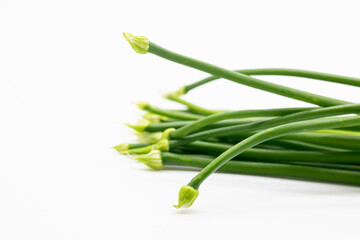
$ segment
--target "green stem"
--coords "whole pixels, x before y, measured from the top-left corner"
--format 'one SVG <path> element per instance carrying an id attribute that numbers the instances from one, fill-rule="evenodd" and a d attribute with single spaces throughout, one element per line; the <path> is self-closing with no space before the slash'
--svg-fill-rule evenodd
<path id="1" fill-rule="evenodd" d="M 256 148 L 252 148 L 245 151 L 238 156 L 242 158 L 266 161 L 296 162 L 308 162 L 329 163 L 356 164 L 360 164 L 360 152 L 332 152 L 310 151 L 284 150 L 277 150 Z M 204 153 L 217 155 L 222 153 L 234 146 L 235 145 L 230 144 L 220 143 L 214 143 L 208 142 L 198 141 L 185 146 L 183 146 L 187 149 L 200 151 Z"/>
<path id="2" fill-rule="evenodd" d="M 355 135 L 333 134 L 322 133 L 312 132 L 306 132 L 302 133 L 291 134 L 277 138 L 279 139 L 292 140 L 321 145 L 324 145 L 330 147 L 347 149 L 354 150 L 360 150 L 360 136 Z M 256 133 L 257 132 L 248 132 L 240 134 L 233 136 L 227 136 L 227 140 L 231 142 L 238 142 Z"/>
<path id="3" fill-rule="evenodd" d="M 149 42 L 148 52 L 168 60 L 193 68 L 206 72 L 212 75 L 228 79 L 235 82 L 262 90 L 270 92 L 287 97 L 310 103 L 320 106 L 327 106 L 340 105 L 345 104 L 350 102 L 344 101 L 319 95 L 276 84 L 268 82 L 258 79 L 239 73 L 228 70 L 214 65 L 191 58 L 168 50 L 161 47 L 151 42 Z"/>
<path id="4" fill-rule="evenodd" d="M 204 108 L 189 102 L 183 99 L 176 96 L 170 95 L 169 94 L 166 98 L 173 101 L 180 103 L 186 106 L 191 112 L 199 114 L 208 115 L 217 114 L 215 113 L 224 112 L 219 110 L 214 110 L 206 109 Z"/>
<path id="5" fill-rule="evenodd" d="M 316 130 L 337 128 L 355 126 L 360 124 L 360 117 L 356 116 L 354 117 L 342 117 L 326 119 L 320 119 L 310 120 L 286 124 L 273 128 L 265 130 L 254 135 L 242 141 L 229 149 L 223 153 L 214 160 L 208 165 L 198 174 L 190 181 L 188 185 L 195 189 L 198 189 L 201 183 L 209 176 L 218 169 L 224 164 L 230 160 L 248 149 L 266 141 L 275 138 L 286 135 L 307 131 L 312 131 Z"/>
<path id="6" fill-rule="evenodd" d="M 144 130 L 150 132 L 154 132 L 163 131 L 169 128 L 179 128 L 191 123 L 195 122 L 193 121 L 171 121 L 173 122 L 169 122 L 153 123 L 148 125 Z M 217 123 L 211 124 L 207 126 L 209 129 L 222 127 L 229 126 L 244 124 L 257 122 L 260 121 L 268 120 L 270 118 L 247 118 L 243 119 L 231 119 L 222 121 Z"/>
<path id="7" fill-rule="evenodd" d="M 203 116 L 196 114 L 186 112 L 178 111 L 166 110 L 158 108 L 149 104 L 143 104 L 140 108 L 143 110 L 149 111 L 149 112 L 157 114 L 171 118 L 183 120 L 196 120 L 202 118 Z"/>
<path id="8" fill-rule="evenodd" d="M 313 108 L 280 108 L 278 109 L 270 109 L 248 110 L 244 110 L 224 112 L 211 115 L 197 120 L 192 123 L 186 125 L 182 127 L 171 133 L 171 138 L 175 139 L 183 137 L 203 127 L 213 123 L 221 121 L 227 119 L 237 118 L 256 117 L 264 117 L 283 116 L 296 113 L 315 109 Z M 358 108 L 360 112 L 360 103 Z M 275 119 L 268 121 L 275 121 Z"/>
<path id="9" fill-rule="evenodd" d="M 273 144 L 277 146 L 279 146 L 286 149 L 295 150 L 304 150 L 317 151 L 336 152 L 345 152 L 349 151 L 348 149 L 344 149 L 337 147 L 332 147 L 321 145 L 315 144 L 299 141 L 295 141 L 283 139 L 274 139 L 267 142 L 269 144 Z"/>
<path id="10" fill-rule="evenodd" d="M 288 135 L 281 138 L 279 139 L 283 139 L 296 140 L 304 142 L 317 144 L 324 145 L 331 147 L 343 148 L 347 149 L 356 150 L 360 150 L 360 136 L 352 135 L 337 134 L 315 133 L 306 132 L 304 133 L 300 133 Z"/>
<path id="11" fill-rule="evenodd" d="M 325 182 L 341 184 L 360 186 L 360 171 L 356 170 L 357 171 L 335 169 L 323 167 L 319 167 L 278 163 L 265 163 L 249 161 L 229 161 L 221 166 L 218 170 L 229 172 L 244 174 L 264 176 L 297 179 Z M 196 156 L 180 154 L 166 153 L 161 153 L 163 165 L 176 165 L 203 168 L 209 165 L 213 162 L 213 158 L 206 156 Z"/>
<path id="12" fill-rule="evenodd" d="M 344 105 L 322 108 L 318 108 L 296 113 L 261 122 L 253 123 L 246 124 L 238 126 L 232 126 L 215 129 L 204 131 L 187 136 L 176 142 L 174 142 L 172 146 L 177 146 L 189 143 L 198 140 L 205 139 L 209 137 L 213 137 L 226 136 L 265 129 L 283 124 L 299 121 L 307 120 L 312 119 L 346 114 L 360 112 L 360 104 L 348 104 Z M 219 113 L 196 121 L 192 124 L 187 125 L 183 127 L 186 131 L 183 132 L 193 131 L 193 130 L 200 126 L 202 127 L 207 124 L 207 118 L 211 121 L 220 115 L 220 118 L 223 113 Z M 179 132 L 181 128 L 171 133 L 171 138 L 175 132 Z"/>
<path id="13" fill-rule="evenodd" d="M 233 71 L 247 75 L 278 75 L 287 76 L 300 77 L 319 80 L 349 85 L 360 87 L 360 78 L 354 78 L 350 77 L 331 74 L 305 70 L 293 69 L 269 68 L 263 69 L 255 69 L 237 70 Z M 212 81 L 219 79 L 219 77 L 214 76 L 210 76 L 194 83 L 186 86 L 184 86 L 184 94 L 200 86 Z"/>

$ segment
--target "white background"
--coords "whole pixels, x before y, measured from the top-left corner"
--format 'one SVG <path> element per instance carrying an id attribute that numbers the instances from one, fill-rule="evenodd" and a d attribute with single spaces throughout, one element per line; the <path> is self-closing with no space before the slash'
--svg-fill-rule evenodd
<path id="1" fill-rule="evenodd" d="M 159 92 L 175 90 L 179 87 L 207 76 L 207 74 L 169 62 L 152 55 L 137 55 L 121 36 L 123 31 L 148 36 L 151 41 L 175 51 L 231 69 L 270 67 L 300 68 L 360 77 L 360 49 L 359 44 L 360 2 L 356 0 L 330 1 L 156 1 L 89 0 L 33 1 L 0 0 L 0 222 L 0 239 L 246 239 L 359 239 L 360 201 L 360 190 L 353 187 L 218 173 L 212 176 L 201 186 L 199 198 L 190 210 L 175 210 L 171 205 L 177 202 L 178 189 L 196 174 L 192 171 L 154 171 L 115 152 L 111 147 L 122 142 L 130 142 L 136 140 L 131 131 L 121 123 L 134 122 L 141 117 L 141 112 L 131 103 L 138 100 L 147 100 L 156 105 L 168 108 L 181 108 L 178 104 L 168 102 L 160 97 Z M 189 93 L 185 98 L 203 106 L 212 108 L 243 109 L 306 106 L 310 105 L 221 80 Z M 359 89 L 324 82 L 282 77 L 262 77 L 274 82 L 355 102 L 360 100 Z"/>

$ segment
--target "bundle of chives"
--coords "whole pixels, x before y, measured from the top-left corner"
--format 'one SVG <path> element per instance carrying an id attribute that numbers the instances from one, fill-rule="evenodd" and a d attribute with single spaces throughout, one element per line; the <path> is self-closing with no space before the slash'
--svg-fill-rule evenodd
<path id="1" fill-rule="evenodd" d="M 292 69 L 253 69 L 232 71 L 167 50 L 151 42 L 144 36 L 135 36 L 124 32 L 125 37 L 136 52 L 142 54 L 151 53 L 168 60 L 209 73 L 212 76 L 181 88 L 177 91 L 166 96 L 167 99 L 183 104 L 188 110 L 171 110 L 161 109 L 144 102 L 138 103 L 139 108 L 148 112 L 138 124 L 127 124 L 138 132 L 139 143 L 130 144 L 124 143 L 113 147 L 118 151 L 125 154 L 137 154 L 136 159 L 155 169 L 162 169 L 165 165 L 194 167 L 202 169 L 189 183 L 181 188 L 179 194 L 179 202 L 175 207 L 190 207 L 198 196 L 200 185 L 213 173 L 218 170 L 243 174 L 300 179 L 360 186 L 360 115 L 360 104 L 352 103 L 283 86 L 255 78 L 249 75 L 281 75 L 308 78 L 356 86 L 360 86 L 360 79 L 318 72 Z M 231 111 L 207 109 L 179 97 L 193 89 L 219 78 L 224 78 L 248 86 L 316 105 L 319 107 L 307 108 L 281 108 Z"/>

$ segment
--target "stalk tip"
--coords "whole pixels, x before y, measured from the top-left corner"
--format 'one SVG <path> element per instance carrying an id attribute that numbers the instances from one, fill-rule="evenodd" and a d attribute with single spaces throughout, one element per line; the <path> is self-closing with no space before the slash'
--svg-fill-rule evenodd
<path id="1" fill-rule="evenodd" d="M 168 152 L 169 150 L 169 145 L 170 133 L 176 130 L 173 128 L 168 128 L 170 129 L 166 129 L 162 134 L 159 141 L 155 144 L 153 149 L 159 150 L 164 152 Z"/>
<path id="2" fill-rule="evenodd" d="M 165 116 L 164 116 L 148 112 L 147 112 L 143 115 L 143 119 L 149 121 L 151 123 L 158 123 L 162 121 L 166 121 L 169 119 Z"/>
<path id="3" fill-rule="evenodd" d="M 150 122 L 146 120 L 142 120 L 137 124 L 124 124 L 127 126 L 133 129 L 138 132 L 144 132 L 146 128 L 150 125 Z"/>
<path id="4" fill-rule="evenodd" d="M 161 156 L 161 152 L 158 150 L 154 150 L 147 154 L 139 155 L 138 155 L 132 159 L 134 159 L 137 160 L 143 163 L 149 167 L 156 170 L 159 170 L 163 168 L 163 165 Z"/>
<path id="5" fill-rule="evenodd" d="M 124 154 L 145 154 L 149 153 L 153 149 L 154 145 L 148 145 L 148 146 L 136 148 L 128 149 L 128 150 L 121 152 Z"/>
<path id="6" fill-rule="evenodd" d="M 162 132 L 136 132 L 137 138 L 138 136 L 138 141 L 141 143 L 150 144 L 154 144 L 161 140 Z"/>
<path id="7" fill-rule="evenodd" d="M 165 98 L 170 99 L 173 97 L 177 97 L 177 98 L 185 94 L 186 94 L 185 86 L 181 86 L 179 89 L 164 96 Z"/>
<path id="8" fill-rule="evenodd" d="M 193 203 L 195 201 L 199 194 L 199 191 L 188 185 L 184 185 L 186 186 L 182 186 L 179 192 L 179 201 L 177 205 L 173 205 L 174 207 L 178 209 L 181 208 L 189 208 Z"/>
<path id="9" fill-rule="evenodd" d="M 144 110 L 145 110 L 148 105 L 149 107 L 149 103 L 145 101 L 138 101 L 140 102 L 135 102 L 135 103 L 139 109 Z"/>
<path id="10" fill-rule="evenodd" d="M 136 36 L 132 34 L 124 32 L 123 34 L 125 38 L 130 44 L 135 51 L 140 54 L 145 54 L 148 52 L 149 46 L 149 41 L 147 37 L 145 36 Z"/>
<path id="11" fill-rule="evenodd" d="M 117 145 L 112 148 L 116 150 L 121 153 L 128 150 L 129 148 L 129 144 L 127 143 L 124 143 Z"/>

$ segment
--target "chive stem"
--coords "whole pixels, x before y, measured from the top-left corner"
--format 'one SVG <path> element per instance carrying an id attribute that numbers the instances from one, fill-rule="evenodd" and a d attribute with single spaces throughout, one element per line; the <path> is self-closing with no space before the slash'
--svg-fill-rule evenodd
<path id="1" fill-rule="evenodd" d="M 218 169 L 224 164 L 230 160 L 248 149 L 268 140 L 278 137 L 282 136 L 296 133 L 300 132 L 334 128 L 355 126 L 360 124 L 360 117 L 355 116 L 353 117 L 343 117 L 327 119 L 321 119 L 309 120 L 285 124 L 277 127 L 265 130 L 254 135 L 242 141 L 229 149 L 223 153 L 215 159 L 190 181 L 188 185 L 194 188 L 194 189 L 198 189 L 201 183 L 214 172 Z"/>
<path id="2" fill-rule="evenodd" d="M 235 70 L 234 72 L 242 73 L 243 74 L 252 76 L 257 75 L 276 75 L 285 76 L 300 77 L 331 82 L 349 85 L 360 87 L 360 79 L 346 76 L 343 76 L 326 73 L 311 71 L 297 69 L 275 68 L 264 68 L 262 69 L 255 69 Z M 183 87 L 183 92 L 184 94 L 192 90 L 209 82 L 219 79 L 219 77 L 213 76 L 205 78 L 194 83 Z"/>
<path id="3" fill-rule="evenodd" d="M 226 136 L 259 130 L 262 130 L 267 128 L 274 127 L 279 125 L 293 122 L 327 117 L 352 113 L 356 113 L 360 111 L 360 104 L 347 104 L 345 105 L 328 107 L 324 108 L 317 108 L 304 111 L 272 119 L 266 121 L 246 124 L 238 126 L 231 126 L 208 130 L 197 133 L 184 137 L 180 141 L 174 142 L 172 146 L 177 146 L 189 143 L 198 140 L 205 139 L 209 137 L 213 137 Z M 175 135 L 175 137 L 183 136 L 183 135 L 196 129 L 200 126 L 203 127 L 209 122 L 213 122 L 214 118 L 216 120 L 219 115 L 220 120 L 224 113 L 221 113 L 209 116 L 194 122 L 194 123 L 187 125 L 171 133 L 171 138 Z M 175 133 L 180 132 L 179 136 Z"/>
<path id="4" fill-rule="evenodd" d="M 208 63 L 195 59 L 176 53 L 161 47 L 149 41 L 149 47 L 148 52 L 168 60 L 208 73 L 212 75 L 224 78 L 241 84 L 277 94 L 283 96 L 314 104 L 320 106 L 327 106 L 340 105 L 345 104 L 349 102 L 315 94 L 308 92 L 296 89 L 265 81 L 245 75 L 241 73 L 231 71 Z"/>

